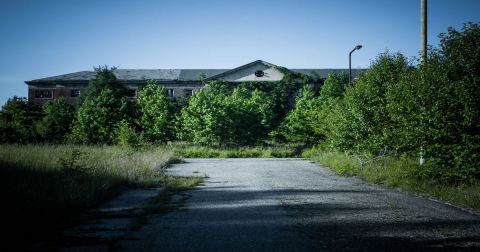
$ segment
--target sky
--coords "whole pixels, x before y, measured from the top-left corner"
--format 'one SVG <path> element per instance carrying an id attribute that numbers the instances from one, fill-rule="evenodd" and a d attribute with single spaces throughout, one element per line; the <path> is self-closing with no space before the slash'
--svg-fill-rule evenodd
<path id="1" fill-rule="evenodd" d="M 0 0 L 0 106 L 13 96 L 27 96 L 27 86 L 24 81 L 91 69 L 95 66 L 104 65 L 135 69 L 182 68 L 234 68 L 258 59 L 289 68 L 348 68 L 348 52 L 358 44 L 364 45 L 361 50 L 354 52 L 351 63 L 354 68 L 366 68 L 378 54 L 387 51 L 400 52 L 409 57 L 417 57 L 420 49 L 420 0 L 244 0 L 177 0 L 137 1 L 117 0 L 113 1 L 63 0 Z M 449 27 L 461 29 L 466 22 L 480 22 L 480 0 L 429 0 L 428 5 L 428 44 L 438 46 L 438 35 Z"/>

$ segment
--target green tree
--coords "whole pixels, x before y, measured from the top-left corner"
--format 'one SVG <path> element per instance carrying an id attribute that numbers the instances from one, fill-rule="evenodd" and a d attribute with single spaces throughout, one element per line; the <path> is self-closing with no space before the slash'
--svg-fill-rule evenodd
<path id="1" fill-rule="evenodd" d="M 142 142 L 141 136 L 137 133 L 135 129 L 127 120 L 123 119 L 116 126 L 115 132 L 116 136 L 116 142 L 122 146 L 124 147 L 131 148 L 137 148 L 141 146 Z"/>
<path id="2" fill-rule="evenodd" d="M 123 119 L 129 120 L 130 119 L 127 113 L 129 104 L 125 98 L 118 99 L 115 95 L 115 92 L 109 88 L 103 88 L 98 96 L 87 96 L 78 110 L 73 125 L 72 132 L 70 136 L 70 140 L 75 143 L 90 144 L 103 144 L 101 143 L 111 144 L 115 142 L 115 129 L 117 124 Z"/>
<path id="3" fill-rule="evenodd" d="M 273 103 L 266 93 L 255 89 L 253 91 L 243 86 L 239 86 L 232 91 L 228 88 L 226 83 L 218 82 L 212 82 L 190 99 L 189 105 L 182 110 L 180 116 L 180 121 L 183 129 L 181 135 L 181 139 L 198 144 L 218 146 L 221 145 L 249 145 L 257 143 L 267 137 L 270 130 L 274 115 L 272 111 Z"/>
<path id="4" fill-rule="evenodd" d="M 329 74 L 327 78 L 322 86 L 320 93 L 319 98 L 322 102 L 326 102 L 328 99 L 333 98 L 342 98 L 344 94 L 346 86 L 348 85 L 348 80 L 349 82 L 348 75 L 344 72 L 343 72 L 339 74 L 335 73 Z"/>
<path id="5" fill-rule="evenodd" d="M 405 151 L 419 152 L 421 146 L 424 150 L 424 155 L 426 163 L 419 175 L 442 182 L 455 183 L 471 182 L 480 177 L 480 113 L 480 48 L 480 27 L 475 24 L 466 24 L 461 32 L 450 28 L 447 34 L 440 34 L 441 43 L 439 49 L 430 51 L 427 64 L 423 65 L 411 74 L 388 93 L 389 104 L 388 109 L 395 123 L 398 145 Z"/>
<path id="6" fill-rule="evenodd" d="M 369 155 L 377 155 L 381 153 L 391 153 L 396 151 L 394 142 L 397 140 L 392 133 L 395 126 L 388 112 L 387 107 L 388 102 L 387 95 L 388 90 L 394 87 L 403 77 L 408 75 L 412 70 L 405 57 L 400 54 L 383 53 L 378 56 L 371 66 L 369 70 L 356 81 L 353 86 L 347 88 L 341 105 L 337 106 L 335 110 L 332 114 L 333 115 L 329 139 L 331 144 L 338 148 L 345 150 L 349 150 L 358 153 L 365 153 Z"/>
<path id="7" fill-rule="evenodd" d="M 151 142 L 164 142 L 174 139 L 173 127 L 174 119 L 172 102 L 166 97 L 166 90 L 154 80 L 148 81 L 146 86 L 141 89 L 138 96 L 138 103 L 141 116 L 140 123 L 143 130 L 145 139 Z"/>
<path id="8" fill-rule="evenodd" d="M 44 116 L 41 120 L 37 122 L 35 126 L 38 133 L 44 141 L 58 143 L 63 141 L 66 134 L 70 131 L 70 127 L 74 116 L 74 107 L 67 103 L 64 97 L 61 97 L 56 99 L 49 101 L 43 105 L 43 112 Z"/>
<path id="9" fill-rule="evenodd" d="M 226 138 L 231 134 L 232 126 L 231 119 L 228 114 L 228 109 L 225 100 L 229 92 L 226 83 L 218 82 L 211 82 L 194 96 L 189 101 L 188 106 L 183 109 L 180 114 L 180 119 L 183 131 L 179 132 L 179 137 L 183 140 L 197 144 L 210 145 L 221 145 Z"/>
<path id="10" fill-rule="evenodd" d="M 26 98 L 14 96 L 15 97 L 9 99 L 2 107 L 0 114 L 0 142 L 17 143 L 24 143 L 35 142 L 39 139 L 33 126 L 39 117 L 39 112 L 37 108 L 28 102 Z"/>
<path id="11" fill-rule="evenodd" d="M 281 126 L 283 134 L 289 142 L 301 142 L 309 144 L 319 143 L 324 137 L 324 135 L 315 130 L 316 124 L 320 124 L 324 123 L 318 120 L 318 111 L 320 108 L 321 103 L 319 97 L 316 97 L 312 89 L 308 86 L 305 86 L 301 94 L 297 99 L 295 108 L 288 114 Z"/>
<path id="12" fill-rule="evenodd" d="M 120 98 L 125 94 L 125 90 L 121 84 L 117 79 L 115 73 L 116 67 L 110 67 L 106 65 L 104 66 L 93 67 L 96 74 L 94 79 L 90 80 L 86 91 L 82 94 L 82 98 L 97 96 L 99 96 L 102 90 L 107 88 L 113 91 L 114 95 L 119 98 Z"/>

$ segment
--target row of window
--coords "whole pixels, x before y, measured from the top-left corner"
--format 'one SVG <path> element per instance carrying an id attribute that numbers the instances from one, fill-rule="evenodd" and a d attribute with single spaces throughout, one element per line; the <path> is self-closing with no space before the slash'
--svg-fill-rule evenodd
<path id="1" fill-rule="evenodd" d="M 53 97 L 53 90 L 47 89 L 38 89 L 40 90 L 35 90 L 35 98 L 48 99 L 52 99 Z M 126 92 L 126 97 L 131 98 L 136 98 L 136 89 L 128 89 Z M 70 97 L 79 97 L 81 93 L 81 89 L 72 89 L 71 88 Z M 192 96 L 193 94 L 193 90 L 191 89 L 184 89 L 183 92 L 184 92 L 184 96 Z M 166 92 L 168 97 L 174 97 L 175 93 L 174 89 L 167 89 Z"/>
<path id="2" fill-rule="evenodd" d="M 186 96 L 192 96 L 194 94 L 192 89 L 183 89 L 183 95 Z M 175 90 L 173 89 L 166 89 L 166 95 L 169 97 L 174 97 L 175 95 Z"/>
<path id="3" fill-rule="evenodd" d="M 52 99 L 53 97 L 53 90 L 47 89 L 41 89 L 39 90 L 35 90 L 35 98 Z M 79 97 L 81 92 L 81 90 L 79 89 L 71 89 L 70 93 L 70 97 Z"/>

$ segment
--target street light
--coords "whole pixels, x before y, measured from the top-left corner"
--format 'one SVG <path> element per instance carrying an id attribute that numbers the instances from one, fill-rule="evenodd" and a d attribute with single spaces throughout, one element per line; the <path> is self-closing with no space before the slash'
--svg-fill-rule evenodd
<path id="1" fill-rule="evenodd" d="M 362 45 L 357 45 L 349 54 L 349 83 L 351 86 L 352 78 L 351 62 L 351 57 L 352 53 L 356 50 L 358 50 L 362 48 Z"/>

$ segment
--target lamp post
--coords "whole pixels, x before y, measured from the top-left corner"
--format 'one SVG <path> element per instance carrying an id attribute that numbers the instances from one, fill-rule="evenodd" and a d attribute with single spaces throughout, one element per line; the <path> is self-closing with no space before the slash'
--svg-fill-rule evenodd
<path id="1" fill-rule="evenodd" d="M 350 50 L 349 57 L 349 85 L 351 85 L 352 80 L 352 76 L 351 61 L 351 57 L 352 53 L 356 50 L 358 50 L 362 48 L 362 45 L 357 45 L 351 52 Z"/>

